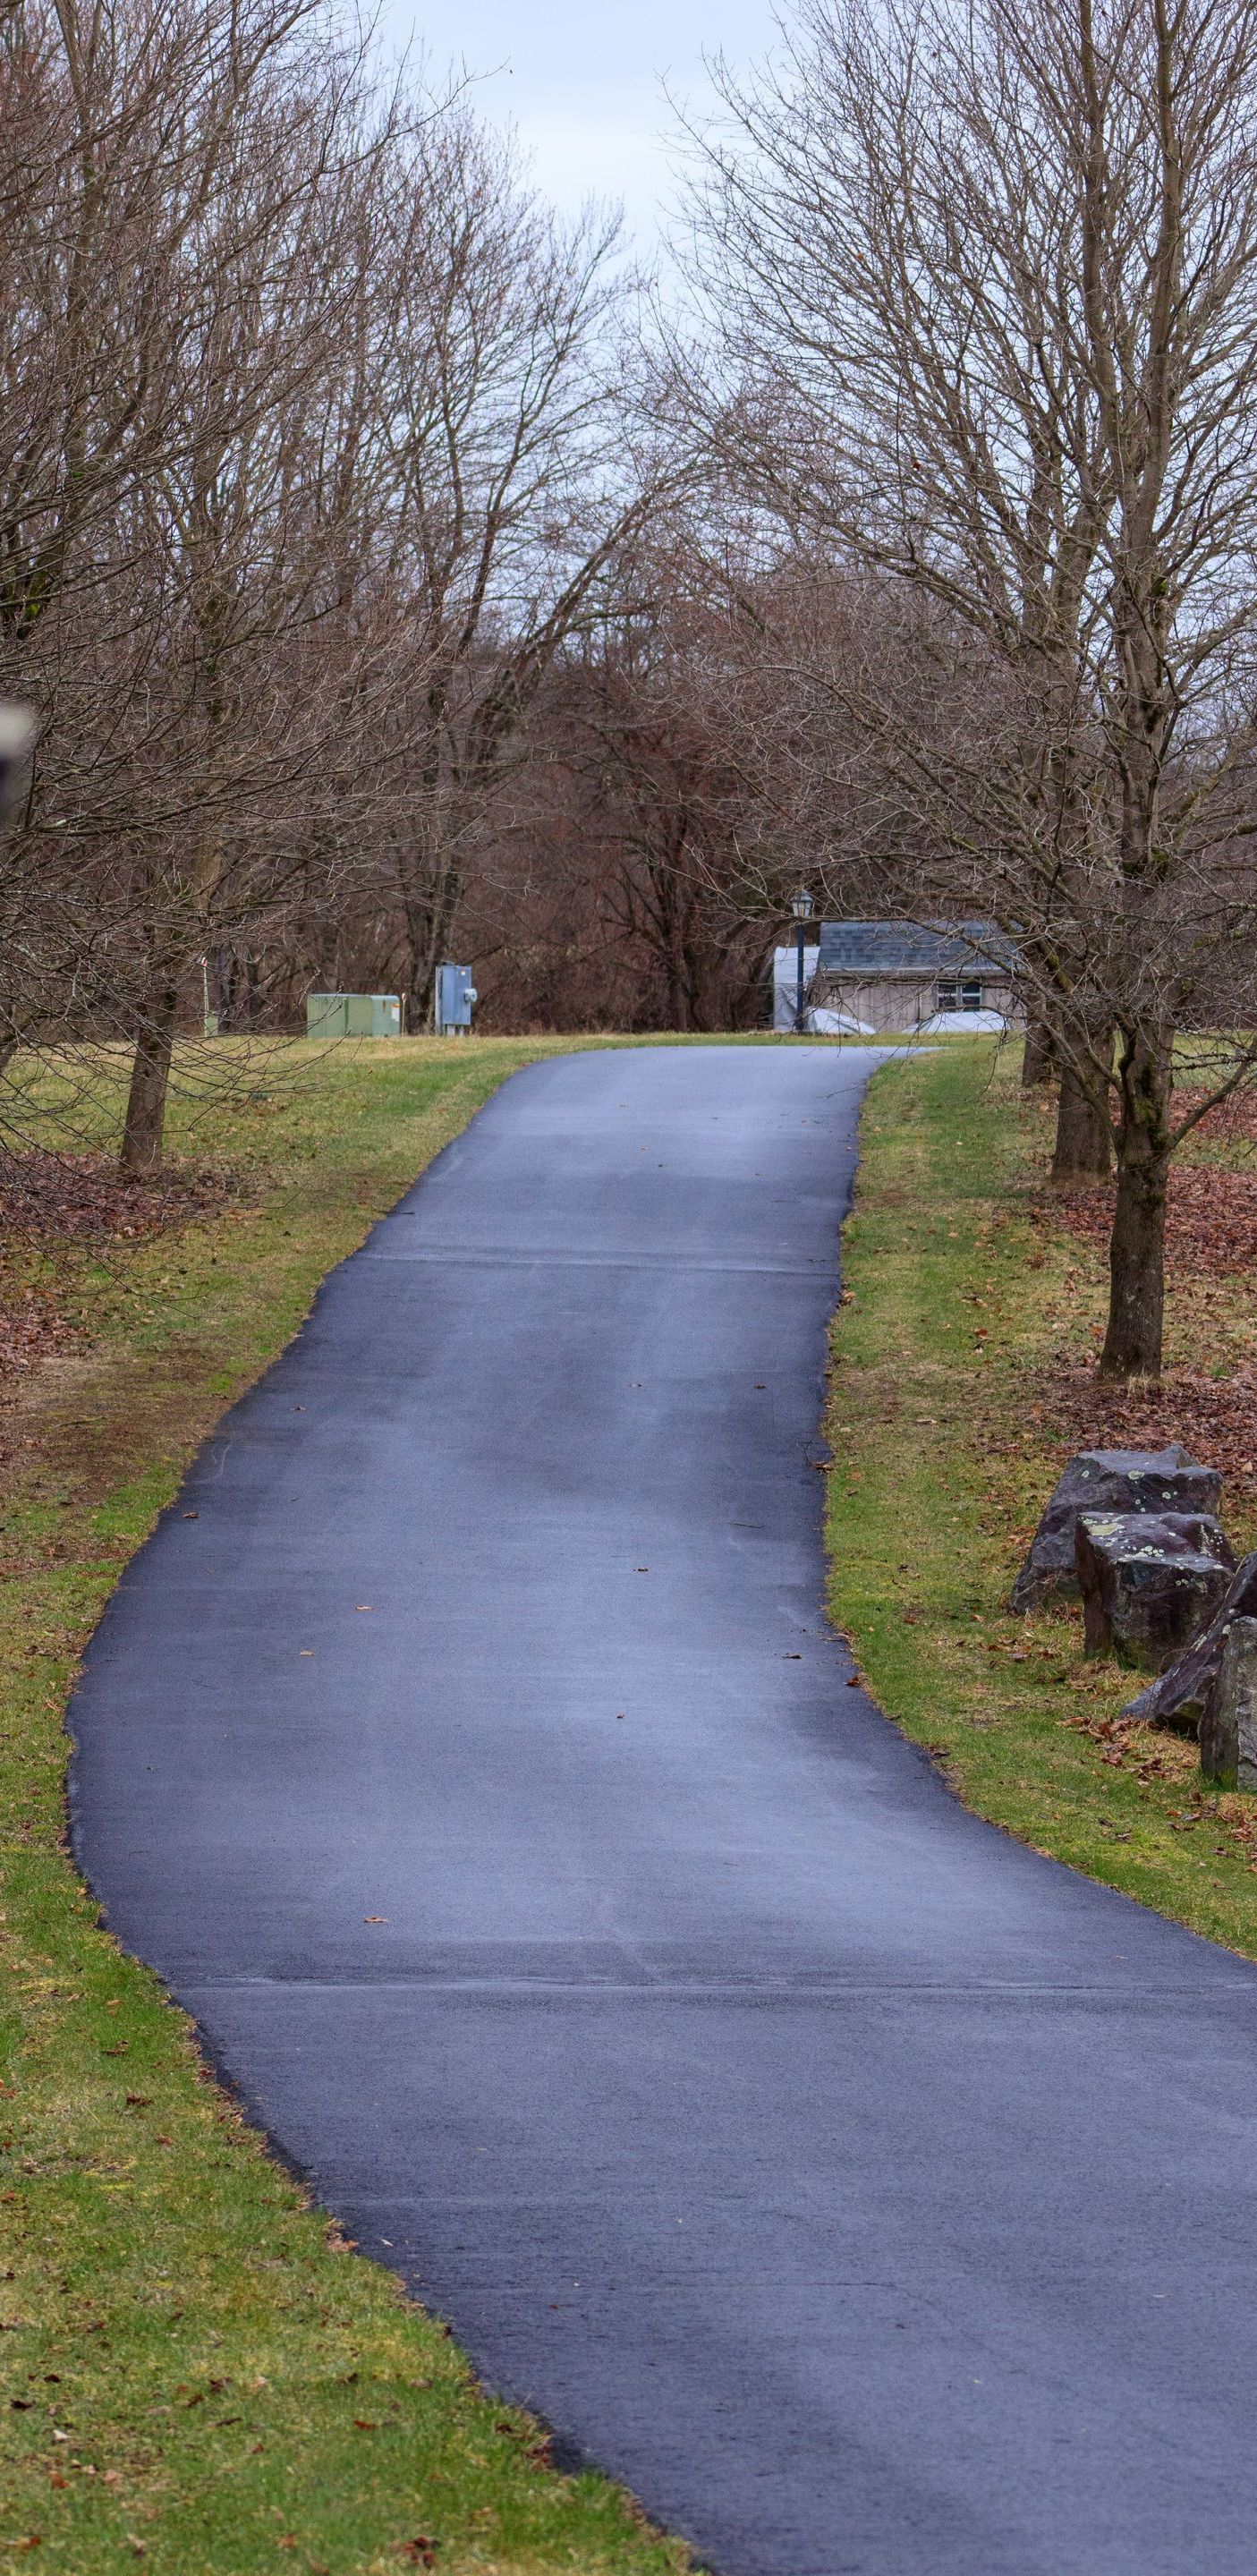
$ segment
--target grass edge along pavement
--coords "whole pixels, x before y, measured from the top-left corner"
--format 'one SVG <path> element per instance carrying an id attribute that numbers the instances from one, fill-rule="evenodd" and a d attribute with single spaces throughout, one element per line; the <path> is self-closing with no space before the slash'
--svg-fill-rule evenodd
<path id="1" fill-rule="evenodd" d="M 407 2299 L 395 2277 L 355 2253 L 272 2157 L 198 2059 L 188 2021 L 104 1932 L 64 1847 L 64 1707 L 79 1653 L 112 1587 L 216 1418 L 291 1338 L 318 1285 L 511 1071 L 567 1044 L 487 1041 L 456 1049 L 418 1042 L 344 1052 L 311 1082 L 223 1108 L 214 1143 L 232 1162 L 262 1156 L 251 1201 L 78 1267 L 76 1284 L 102 1329 L 84 1356 L 47 1368 L 19 1413 L 3 1508 L 8 1571 L 0 1589 L 5 1877 L 0 1957 L 0 2567 L 105 2576 L 145 2563 L 158 2576 L 242 2576 L 289 2567 L 308 2576 L 385 2576 L 406 2565 L 484 2576 L 680 2576 L 688 2553 L 649 2527 L 630 2497 L 599 2475 L 559 2475 L 534 2420 L 483 2395 L 446 2331 Z M 338 1127 L 320 1132 L 320 1100 Z"/>
<path id="2" fill-rule="evenodd" d="M 1117 1714 L 1141 1683 L 1109 1662 L 1084 1658 L 1078 1604 L 1015 1618 L 1006 1607 L 1012 1577 L 1067 1452 L 1037 1400 L 1064 1333 L 1092 1348 L 1103 1307 L 1103 1264 L 1049 1223 L 1031 1224 L 1031 1192 L 1041 1172 L 1018 1095 L 1018 1052 L 964 1041 L 883 1067 L 866 1093 L 855 1203 L 844 1230 L 843 1295 L 832 1333 L 828 1507 L 831 1610 L 878 1705 L 928 1751 L 967 1806 L 1033 1846 L 1241 1953 L 1257 1957 L 1257 1800 L 1203 1792 L 1194 1745 L 1160 1730 L 1121 1728 Z M 1224 1494 L 1223 1511 L 1238 1547 L 1257 1543 L 1239 1498 Z"/>

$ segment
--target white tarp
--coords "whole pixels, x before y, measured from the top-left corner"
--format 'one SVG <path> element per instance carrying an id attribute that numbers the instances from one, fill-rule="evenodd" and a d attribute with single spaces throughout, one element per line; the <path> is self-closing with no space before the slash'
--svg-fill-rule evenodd
<path id="1" fill-rule="evenodd" d="M 995 1010 L 955 1010 L 938 1012 L 922 1025 L 922 1035 L 955 1034 L 965 1036 L 1003 1033 L 1008 1025 L 1005 1015 Z"/>
<path id="2" fill-rule="evenodd" d="M 871 1025 L 850 1014 L 827 1007 L 816 1007 L 805 1010 L 805 1027 L 810 1034 L 833 1036 L 868 1036 L 874 1034 Z"/>

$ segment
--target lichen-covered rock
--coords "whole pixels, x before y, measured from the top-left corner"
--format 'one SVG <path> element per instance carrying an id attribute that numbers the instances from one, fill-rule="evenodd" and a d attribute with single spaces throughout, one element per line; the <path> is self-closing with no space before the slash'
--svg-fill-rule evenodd
<path id="1" fill-rule="evenodd" d="M 1193 1513 L 1214 1516 L 1220 1503 L 1222 1479 L 1219 1472 L 1195 1462 L 1181 1446 L 1173 1444 L 1158 1452 L 1098 1449 L 1078 1454 L 1066 1467 L 1044 1511 L 1011 1595 L 1013 1611 L 1024 1612 L 1057 1593 L 1075 1597 L 1078 1591 L 1075 1545 L 1075 1528 L 1080 1513 Z"/>
<path id="2" fill-rule="evenodd" d="M 1080 1514 L 1075 1529 L 1076 1565 L 1083 1600 L 1086 1650 L 1093 1655 L 1111 1648 L 1122 1662 L 1157 1671 L 1186 1643 L 1216 1607 L 1234 1570 L 1234 1557 L 1221 1526 L 1210 1514 Z"/>
<path id="3" fill-rule="evenodd" d="M 1209 1689 L 1199 1728 L 1201 1770 L 1205 1777 L 1224 1789 L 1257 1790 L 1257 1618 L 1237 1616 L 1229 1620 L 1216 1673 Z"/>
<path id="4" fill-rule="evenodd" d="M 1212 1685 L 1218 1672 L 1228 1632 L 1236 1620 L 1257 1618 L 1257 1550 L 1242 1559 L 1209 1619 L 1164 1672 L 1121 1712 L 1125 1718 L 1171 1727 L 1186 1734 L 1198 1733 Z"/>

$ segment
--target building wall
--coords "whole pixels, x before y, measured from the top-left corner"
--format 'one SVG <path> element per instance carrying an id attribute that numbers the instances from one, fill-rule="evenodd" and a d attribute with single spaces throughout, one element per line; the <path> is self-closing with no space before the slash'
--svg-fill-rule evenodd
<path id="1" fill-rule="evenodd" d="M 936 1016 L 940 978 L 912 976 L 860 979 L 817 974 L 809 997 L 813 1004 L 848 1013 L 876 1031 L 908 1032 Z M 1009 983 L 995 976 L 982 974 L 983 1009 L 1001 1012 L 1011 1019 L 1020 1017 Z M 979 980 L 949 977 L 943 981 Z"/>

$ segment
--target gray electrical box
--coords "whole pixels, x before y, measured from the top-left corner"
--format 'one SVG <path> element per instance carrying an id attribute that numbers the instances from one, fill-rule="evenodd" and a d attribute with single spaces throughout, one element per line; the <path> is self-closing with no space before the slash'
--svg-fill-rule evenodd
<path id="1" fill-rule="evenodd" d="M 309 1038 L 370 1037 L 398 1037 L 401 1033 L 401 1003 L 397 994 L 311 993 L 307 999 L 307 1034 Z"/>
<path id="2" fill-rule="evenodd" d="M 435 991 L 435 1027 L 438 1034 L 470 1030 L 472 1023 L 472 1010 L 479 996 L 472 982 L 472 969 L 449 963 L 438 966 Z"/>

